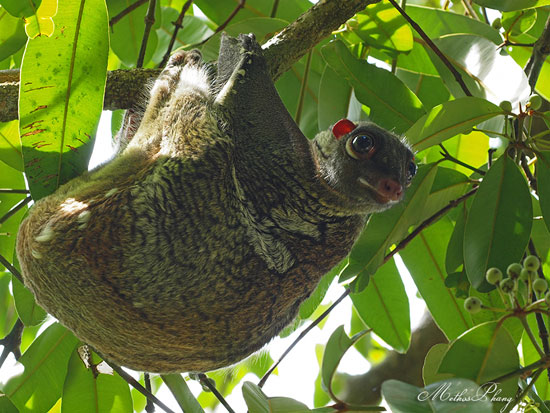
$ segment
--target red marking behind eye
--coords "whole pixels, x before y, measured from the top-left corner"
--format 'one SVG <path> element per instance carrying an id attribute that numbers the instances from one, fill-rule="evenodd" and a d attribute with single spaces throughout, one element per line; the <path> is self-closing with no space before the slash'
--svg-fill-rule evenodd
<path id="1" fill-rule="evenodd" d="M 333 126 L 332 131 L 333 135 L 338 139 L 354 130 L 357 126 L 357 125 L 347 119 L 341 119 Z"/>

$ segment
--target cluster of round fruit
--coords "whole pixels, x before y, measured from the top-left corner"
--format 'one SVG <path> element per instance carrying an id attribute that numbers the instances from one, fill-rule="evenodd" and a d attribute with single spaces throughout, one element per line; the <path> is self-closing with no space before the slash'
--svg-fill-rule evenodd
<path id="1" fill-rule="evenodd" d="M 507 278 L 503 278 L 503 275 L 500 269 L 494 267 L 487 270 L 486 275 L 486 279 L 488 283 L 496 286 L 502 293 L 509 294 L 513 294 L 518 288 L 518 281 L 526 282 L 538 296 L 546 293 L 544 299 L 550 307 L 550 292 L 545 293 L 548 289 L 548 284 L 546 280 L 542 278 L 537 278 L 537 271 L 540 267 L 540 261 L 537 256 L 529 255 L 524 260 L 522 265 L 518 263 L 513 263 L 509 265 L 506 271 Z M 472 314 L 478 312 L 484 307 L 479 297 L 471 296 L 465 300 L 464 305 L 465 309 Z"/>
<path id="2" fill-rule="evenodd" d="M 526 105 L 526 109 L 539 110 L 542 104 L 542 99 L 539 95 L 535 94 L 534 94 L 530 96 L 528 101 Z M 510 101 L 502 101 L 499 105 L 501 109 L 502 109 L 507 112 L 512 112 L 512 105 Z"/>

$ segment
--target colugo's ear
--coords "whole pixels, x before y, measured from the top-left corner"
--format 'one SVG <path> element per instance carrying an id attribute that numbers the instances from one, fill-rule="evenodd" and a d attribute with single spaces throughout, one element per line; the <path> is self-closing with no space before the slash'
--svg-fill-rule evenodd
<path id="1" fill-rule="evenodd" d="M 357 126 L 356 124 L 351 121 L 347 119 L 341 119 L 333 126 L 332 131 L 333 135 L 338 139 L 349 133 L 354 130 Z"/>

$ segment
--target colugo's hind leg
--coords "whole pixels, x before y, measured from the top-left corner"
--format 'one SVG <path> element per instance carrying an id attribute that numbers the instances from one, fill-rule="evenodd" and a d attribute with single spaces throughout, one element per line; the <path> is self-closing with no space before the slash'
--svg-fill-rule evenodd
<path id="1" fill-rule="evenodd" d="M 178 87 L 181 78 L 186 76 L 190 72 L 202 72 L 201 67 L 203 66 L 202 57 L 199 51 L 195 50 L 191 51 L 178 51 L 172 55 L 167 65 L 160 74 L 153 85 L 150 94 L 150 98 L 142 118 L 139 123 L 139 127 L 135 133 L 128 146 L 131 147 L 146 147 L 153 150 L 157 149 L 160 142 L 162 129 L 159 125 L 162 121 L 166 108 L 171 97 L 174 92 L 178 93 Z M 135 115 L 131 122 L 136 123 Z"/>

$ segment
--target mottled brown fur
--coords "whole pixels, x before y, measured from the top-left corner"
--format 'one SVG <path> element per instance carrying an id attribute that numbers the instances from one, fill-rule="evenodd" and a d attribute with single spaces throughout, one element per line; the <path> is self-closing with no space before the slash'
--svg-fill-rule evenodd
<path id="1" fill-rule="evenodd" d="M 243 36 L 238 40 L 224 38 L 216 82 L 185 88 L 185 76 L 200 79 L 210 77 L 196 52 L 178 53 L 156 82 L 142 124 L 130 143 L 109 163 L 68 183 L 35 204 L 19 230 L 17 250 L 26 285 L 33 291 L 39 303 L 84 341 L 116 363 L 139 370 L 155 372 L 206 371 L 232 364 L 258 350 L 294 318 L 300 304 L 315 288 L 321 276 L 346 256 L 363 226 L 368 213 L 389 207 L 376 201 L 371 189 L 339 190 L 340 184 L 325 177 L 324 157 L 320 157 L 315 145 L 303 137 L 282 105 L 268 76 L 259 47 L 250 37 Z M 387 170 L 378 173 L 404 183 L 412 153 L 394 136 L 387 132 L 380 151 Z M 337 162 L 347 162 L 340 146 L 323 145 L 326 155 Z M 244 113 L 247 104 L 254 105 L 259 114 Z M 380 169 L 373 159 L 367 168 Z M 330 138 L 328 131 L 319 142 Z M 257 92 L 258 84 L 266 84 Z"/>

